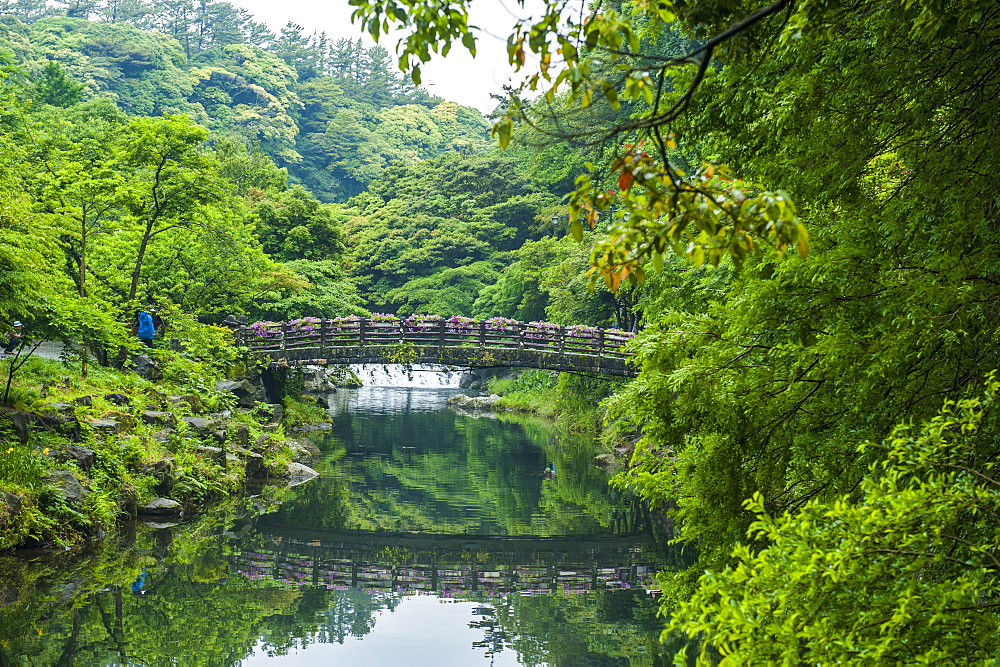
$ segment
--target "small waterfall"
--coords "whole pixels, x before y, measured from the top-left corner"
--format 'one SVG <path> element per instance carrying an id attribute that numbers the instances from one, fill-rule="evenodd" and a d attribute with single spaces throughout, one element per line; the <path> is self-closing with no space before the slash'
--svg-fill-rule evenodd
<path id="1" fill-rule="evenodd" d="M 354 364 L 349 367 L 361 380 L 364 386 L 387 387 L 459 388 L 462 377 L 468 372 L 448 366 L 436 364 L 412 364 L 408 366 L 401 364 Z"/>

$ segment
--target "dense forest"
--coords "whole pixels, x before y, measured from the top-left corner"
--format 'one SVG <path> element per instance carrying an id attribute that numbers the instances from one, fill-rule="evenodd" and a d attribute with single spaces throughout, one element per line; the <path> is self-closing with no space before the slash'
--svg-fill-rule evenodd
<path id="1" fill-rule="evenodd" d="M 446 22 L 430 2 L 354 0 L 359 26 L 377 37 L 395 20 L 407 35 L 397 53 L 288 26 L 277 36 L 228 3 L 71 3 L 58 9 L 38 0 L 9 0 L 0 10 L 0 193 L 0 321 L 25 320 L 34 336 L 84 342 L 97 351 L 126 343 L 134 311 L 141 304 L 214 323 L 230 312 L 271 320 L 375 311 L 504 317 L 640 329 L 631 350 L 641 375 L 605 401 L 608 441 L 631 453 L 615 481 L 676 518 L 679 540 L 698 549 L 695 567 L 663 579 L 662 609 L 670 627 L 700 641 L 704 662 L 773 663 L 980 661 L 1000 652 L 998 428 L 994 400 L 1000 363 L 1000 202 L 991 181 L 998 136 L 1000 9 L 985 0 L 843 3 L 598 3 L 589 14 L 546 0 L 544 17 L 520 23 L 507 42 L 511 60 L 525 75 L 490 117 L 428 95 L 407 77 L 434 49 L 475 43 L 462 0 Z"/>
<path id="2" fill-rule="evenodd" d="M 570 323 L 633 325 L 636 315 L 607 289 L 591 295 L 586 291 L 586 253 L 562 238 L 566 210 L 559 202 L 589 151 L 564 147 L 554 159 L 564 171 L 553 175 L 551 160 L 530 161 L 530 150 L 505 156 L 489 143 L 488 122 L 478 111 L 429 96 L 398 71 L 385 48 L 307 32 L 293 23 L 274 36 L 240 9 L 225 3 L 89 4 L 58 9 L 35 3 L 10 3 L 0 20 L 4 97 L 4 189 L 9 195 L 3 313 L 7 321 L 29 318 L 36 333 L 112 345 L 123 337 L 130 313 L 143 304 L 182 311 L 216 323 L 228 313 L 247 313 L 251 320 L 358 314 L 368 310 L 549 319 Z"/>

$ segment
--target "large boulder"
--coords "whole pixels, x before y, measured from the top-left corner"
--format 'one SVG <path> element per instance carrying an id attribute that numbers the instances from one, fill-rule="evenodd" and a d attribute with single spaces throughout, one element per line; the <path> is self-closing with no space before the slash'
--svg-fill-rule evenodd
<path id="1" fill-rule="evenodd" d="M 30 413 L 21 411 L 9 412 L 9 416 L 12 420 L 15 432 L 19 441 L 23 445 L 27 445 L 29 440 L 30 428 L 35 416 Z"/>
<path id="2" fill-rule="evenodd" d="M 216 389 L 221 392 L 228 392 L 233 394 L 236 398 L 238 407 L 252 408 L 259 402 L 264 402 L 265 398 L 263 387 L 255 384 L 244 378 L 235 380 L 225 380 L 217 383 Z"/>
<path id="3" fill-rule="evenodd" d="M 192 394 L 186 395 L 170 395 L 166 397 L 166 401 L 169 406 L 178 406 L 185 404 L 189 407 L 193 413 L 201 413 L 203 410 L 203 406 L 199 397 Z"/>
<path id="4" fill-rule="evenodd" d="M 154 441 L 160 444 L 167 444 L 170 442 L 171 438 L 176 432 L 173 428 L 165 428 L 154 432 L 151 436 Z"/>
<path id="5" fill-rule="evenodd" d="M 277 440 L 271 441 L 265 453 L 267 455 L 274 455 L 284 447 L 288 447 L 292 453 L 292 460 L 297 463 L 310 464 L 322 455 L 321 450 L 309 438 L 296 438 L 283 441 Z"/>
<path id="6" fill-rule="evenodd" d="M 171 457 L 166 457 L 155 462 L 146 467 L 144 472 L 154 478 L 157 482 L 156 488 L 159 493 L 169 493 L 175 483 L 177 476 L 177 463 L 175 458 Z"/>
<path id="7" fill-rule="evenodd" d="M 208 436 L 214 438 L 220 445 L 226 442 L 227 435 L 227 431 L 224 424 L 217 421 L 204 418 L 187 416 L 189 417 L 182 417 L 182 421 L 187 424 L 194 433 L 200 436 Z"/>
<path id="8" fill-rule="evenodd" d="M 91 491 L 83 485 L 73 471 L 65 469 L 55 469 L 47 472 L 45 476 L 46 481 L 56 487 L 58 495 L 62 496 L 70 507 L 77 508 L 81 507 L 89 495 Z"/>
<path id="9" fill-rule="evenodd" d="M 145 354 L 141 354 L 133 357 L 132 362 L 135 372 L 142 377 L 151 380 L 158 380 L 164 378 L 163 373 L 159 366 L 154 362 L 152 358 Z"/>
<path id="10" fill-rule="evenodd" d="M 154 516 L 174 516 L 182 514 L 183 509 L 180 503 L 174 500 L 166 498 L 157 498 L 139 507 L 137 511 L 139 515 Z"/>
<path id="11" fill-rule="evenodd" d="M 217 463 L 222 463 L 224 456 L 224 451 L 222 448 L 209 446 L 199 446 L 194 449 L 196 453 Z"/>
<path id="12" fill-rule="evenodd" d="M 287 441 L 294 453 L 294 460 L 301 462 L 308 460 L 312 460 L 321 456 L 322 452 L 310 438 L 298 438 Z"/>
<path id="13" fill-rule="evenodd" d="M 136 425 L 136 418 L 129 413 L 117 411 L 109 411 L 102 415 L 103 418 L 113 420 L 117 422 L 122 430 L 132 430 Z"/>
<path id="14" fill-rule="evenodd" d="M 287 484 L 289 487 L 298 485 L 317 477 L 319 473 L 310 467 L 300 463 L 293 462 L 289 464 L 286 475 L 288 480 Z"/>
<path id="15" fill-rule="evenodd" d="M 246 469 L 247 478 L 259 475 L 264 472 L 264 460 L 261 454 L 245 449 L 237 447 L 230 448 L 231 455 L 235 455 Z"/>
<path id="16" fill-rule="evenodd" d="M 313 365 L 308 365 L 303 367 L 299 370 L 303 379 L 303 388 L 305 392 L 312 393 L 328 393 L 336 391 L 336 385 L 332 378 L 336 375 L 331 368 Z"/>
<path id="17" fill-rule="evenodd" d="M 85 420 L 88 425 L 97 431 L 112 433 L 116 433 L 120 431 L 121 426 L 117 420 L 109 418 L 90 418 Z"/>
<path id="18" fill-rule="evenodd" d="M 261 404 L 256 408 L 255 412 L 260 420 L 266 420 L 273 423 L 280 423 L 284 416 L 284 406 L 280 404 Z"/>
<path id="19" fill-rule="evenodd" d="M 331 366 L 327 368 L 327 379 L 337 387 L 359 387 L 363 384 L 360 378 L 347 366 Z"/>
<path id="20" fill-rule="evenodd" d="M 471 397 L 463 394 L 459 394 L 448 399 L 447 404 L 469 410 L 492 410 L 495 404 L 501 397 L 495 394 L 488 396 Z"/>
<path id="21" fill-rule="evenodd" d="M 94 450 L 84 447 L 72 444 L 68 444 L 59 449 L 50 450 L 51 456 L 56 460 L 61 462 L 72 461 L 76 463 L 81 469 L 85 471 L 90 469 L 96 461 L 97 456 Z"/>
<path id="22" fill-rule="evenodd" d="M 256 439 L 254 444 L 251 448 L 253 451 L 262 452 L 270 448 L 275 442 L 280 444 L 280 440 L 276 436 L 266 433 L 261 435 Z"/>
<path id="23" fill-rule="evenodd" d="M 249 439 L 250 433 L 248 425 L 241 423 L 237 423 L 233 430 L 233 438 L 236 445 L 245 448 L 249 448 Z"/>
<path id="24" fill-rule="evenodd" d="M 79 441 L 81 434 L 81 425 L 75 415 L 73 404 L 64 403 L 53 403 L 45 407 L 44 413 L 36 416 L 34 422 L 46 430 L 54 431 L 68 437 L 73 441 Z"/>
<path id="25" fill-rule="evenodd" d="M 300 432 L 321 431 L 332 431 L 334 425 L 330 422 L 323 422 L 315 424 L 308 424 L 296 426 L 291 429 L 294 431 Z"/>
<path id="26" fill-rule="evenodd" d="M 0 505 L 6 505 L 6 513 L 11 516 L 18 514 L 20 512 L 23 505 L 23 501 L 21 497 L 15 494 L 2 491 L 0 491 Z"/>
<path id="27" fill-rule="evenodd" d="M 151 403 L 161 408 L 166 406 L 168 403 L 168 395 L 152 387 L 147 387 L 143 392 Z"/>
<path id="28" fill-rule="evenodd" d="M 480 373 L 474 370 L 470 370 L 463 373 L 460 378 L 459 385 L 460 388 L 478 388 L 482 386 L 482 377 Z"/>
<path id="29" fill-rule="evenodd" d="M 140 416 L 143 422 L 150 425 L 159 425 L 171 428 L 176 427 L 177 423 L 174 414 L 168 411 L 163 411 L 147 410 L 142 412 Z"/>
<path id="30" fill-rule="evenodd" d="M 130 398 L 126 395 L 118 393 L 109 393 L 104 395 L 104 399 L 116 405 L 126 405 L 130 403 Z"/>

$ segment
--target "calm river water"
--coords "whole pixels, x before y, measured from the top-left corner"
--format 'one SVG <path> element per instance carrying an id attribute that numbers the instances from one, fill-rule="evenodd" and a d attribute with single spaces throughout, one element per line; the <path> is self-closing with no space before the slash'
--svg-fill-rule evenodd
<path id="1" fill-rule="evenodd" d="M 658 644 L 663 620 L 656 617 L 654 571 L 675 563 L 653 549 L 644 512 L 608 487 L 606 474 L 591 465 L 595 443 L 559 432 L 545 420 L 467 415 L 447 409 L 446 401 L 457 389 L 366 387 L 333 394 L 334 429 L 310 434 L 323 452 L 319 478 L 294 489 L 266 489 L 258 496 L 231 502 L 209 516 L 175 526 L 138 525 L 106 539 L 85 555 L 45 554 L 0 557 L 0 664 L 53 665 L 173 664 L 194 665 L 659 665 L 678 647 Z"/>

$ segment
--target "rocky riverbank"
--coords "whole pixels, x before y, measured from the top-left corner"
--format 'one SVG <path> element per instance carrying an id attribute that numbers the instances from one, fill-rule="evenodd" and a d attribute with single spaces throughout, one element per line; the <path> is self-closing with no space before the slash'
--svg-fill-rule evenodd
<path id="1" fill-rule="evenodd" d="M 4 444 L 0 454 L 0 471 L 5 481 L 0 491 L 0 549 L 18 546 L 72 545 L 100 534 L 121 519 L 134 517 L 179 518 L 260 483 L 297 485 L 317 475 L 310 466 L 321 452 L 299 428 L 329 419 L 319 404 L 305 392 L 334 392 L 337 382 L 350 382 L 347 369 L 325 369 L 319 372 L 282 369 L 275 373 L 218 381 L 212 388 L 180 393 L 153 368 L 143 367 L 140 375 L 101 368 L 99 379 L 62 378 L 42 383 L 38 399 L 3 413 L 0 428 Z M 94 391 L 113 386 L 117 391 Z"/>

